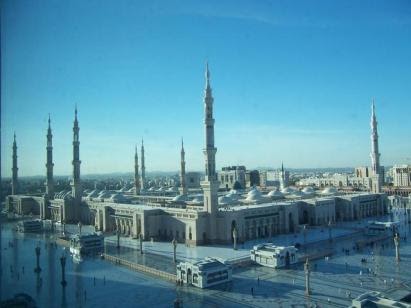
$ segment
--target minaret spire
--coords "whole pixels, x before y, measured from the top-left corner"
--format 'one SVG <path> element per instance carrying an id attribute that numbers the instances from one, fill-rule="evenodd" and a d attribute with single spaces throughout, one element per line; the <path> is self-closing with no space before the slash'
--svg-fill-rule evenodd
<path id="1" fill-rule="evenodd" d="M 280 184 L 280 188 L 281 190 L 285 188 L 285 174 L 283 162 L 281 164 Z"/>
<path id="2" fill-rule="evenodd" d="M 375 103 L 373 98 L 371 106 L 371 124 L 370 122 L 371 129 L 371 152 L 370 154 L 372 167 L 373 183 L 372 188 L 373 192 L 379 193 L 381 190 L 382 181 L 383 181 L 381 173 L 380 158 L 379 148 L 378 141 L 378 134 L 377 125 L 378 123 L 376 118 L 375 107 Z"/>
<path id="3" fill-rule="evenodd" d="M 138 157 L 138 153 L 137 144 L 135 147 L 135 172 L 134 177 L 135 191 L 135 195 L 139 195 L 140 193 L 141 188 L 140 185 L 139 170 Z"/>
<path id="4" fill-rule="evenodd" d="M 47 141 L 46 152 L 47 150 L 46 163 L 46 184 L 45 182 L 46 190 L 46 195 L 47 195 L 49 199 L 54 199 L 54 188 L 53 169 L 54 165 L 53 160 L 52 132 L 51 128 L 51 124 L 50 113 L 49 115 L 48 122 Z"/>
<path id="5" fill-rule="evenodd" d="M 201 184 L 204 194 L 204 210 L 213 215 L 217 215 L 218 205 L 218 193 L 219 183 L 217 178 L 215 162 L 215 157 L 217 150 L 214 144 L 214 123 L 215 121 L 213 117 L 213 100 L 210 82 L 210 73 L 207 61 L 205 75 L 206 81 L 206 85 L 204 97 L 204 112 L 205 116 L 204 120 L 205 130 L 205 147 L 203 151 L 205 158 L 205 179 Z M 211 237 L 213 232 L 215 232 L 214 228 L 210 226 Z M 216 223 L 215 222 L 215 218 L 211 219 Z"/>
<path id="6" fill-rule="evenodd" d="M 18 176 L 17 157 L 17 150 L 16 135 L 14 131 L 13 145 L 12 148 L 13 152 L 12 157 L 12 180 L 11 185 L 12 191 L 12 195 L 18 194 L 19 187 L 18 182 Z"/>
<path id="7" fill-rule="evenodd" d="M 143 191 L 146 187 L 145 178 L 145 164 L 144 145 L 144 141 L 142 137 L 141 150 L 141 188 Z"/>
<path id="8" fill-rule="evenodd" d="M 80 152 L 79 131 L 80 129 L 78 124 L 77 113 L 77 104 L 75 110 L 75 116 L 73 128 L 73 159 L 72 163 L 73 167 L 73 177 L 71 182 L 72 190 L 72 196 L 75 201 L 75 208 L 73 212 L 74 216 L 72 219 L 77 220 L 79 212 L 80 205 L 82 196 L 82 190 L 80 176 L 80 167 L 81 163 L 80 158 Z"/>
<path id="9" fill-rule="evenodd" d="M 181 144 L 181 160 L 180 179 L 180 186 L 179 190 L 181 195 L 183 195 L 187 194 L 186 182 L 185 167 L 185 155 L 183 139 L 182 137 Z"/>

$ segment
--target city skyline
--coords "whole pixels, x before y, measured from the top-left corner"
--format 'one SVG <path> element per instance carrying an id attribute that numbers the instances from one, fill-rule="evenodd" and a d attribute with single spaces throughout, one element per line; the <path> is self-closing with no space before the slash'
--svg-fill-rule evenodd
<path id="1" fill-rule="evenodd" d="M 411 63 L 407 55 L 411 44 L 402 39 L 410 32 L 409 8 L 398 4 L 385 11 L 388 2 L 381 1 L 363 18 L 356 13 L 331 21 L 324 10 L 313 12 L 302 22 L 278 3 L 270 5 L 285 14 L 278 23 L 274 15 L 264 11 L 264 4 L 252 6 L 251 15 L 243 14 L 251 5 L 246 0 L 228 14 L 218 14 L 218 10 L 201 4 L 161 8 L 144 4 L 125 12 L 124 5 L 112 6 L 114 19 L 103 20 L 103 11 L 97 10 L 90 15 L 76 11 L 91 5 L 75 2 L 54 7 L 49 2 L 41 5 L 28 2 L 5 2 L 2 6 L 2 176 L 10 177 L 13 131 L 17 136 L 19 177 L 45 174 L 47 120 L 50 112 L 53 138 L 55 174 L 71 174 L 71 146 L 74 105 L 79 106 L 80 152 L 83 174 L 117 172 L 132 172 L 134 164 L 134 148 L 144 137 L 147 171 L 177 171 L 180 163 L 180 139 L 184 138 L 187 171 L 203 171 L 203 113 L 204 64 L 209 60 L 216 122 L 217 170 L 226 165 L 266 166 L 276 168 L 284 161 L 287 168 L 370 166 L 370 104 L 375 96 L 382 165 L 411 162 L 411 156 L 411 124 L 406 120 L 411 111 L 410 95 L 404 91 L 411 78 L 406 72 Z M 303 45 L 304 53 L 289 48 Z M 336 15 L 340 6 L 327 7 Z M 55 19 L 66 9 L 63 21 Z M 267 38 L 276 39 L 279 44 L 267 42 Z M 79 50 L 64 50 L 74 44 Z M 185 54 L 183 46 L 192 48 Z M 43 15 L 48 18 L 36 24 Z M 134 20 L 134 16 L 147 17 Z"/>

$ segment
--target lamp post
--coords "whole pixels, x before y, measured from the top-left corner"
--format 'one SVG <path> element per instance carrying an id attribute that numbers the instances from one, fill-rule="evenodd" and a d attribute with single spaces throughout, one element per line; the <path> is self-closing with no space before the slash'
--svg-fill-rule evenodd
<path id="1" fill-rule="evenodd" d="M 398 233 L 396 233 L 394 239 L 395 248 L 396 254 L 396 261 L 399 262 L 400 260 L 400 253 L 399 251 L 400 239 L 398 235 Z"/>
<path id="2" fill-rule="evenodd" d="M 235 226 L 233 229 L 232 237 L 233 235 L 233 249 L 236 250 L 237 250 L 237 231 Z"/>
<path id="3" fill-rule="evenodd" d="M 35 267 L 34 272 L 38 273 L 41 272 L 41 269 L 39 265 L 40 250 L 41 250 L 40 246 L 39 245 L 35 248 L 36 258 L 36 269 Z"/>
<path id="4" fill-rule="evenodd" d="M 306 252 L 306 245 L 307 229 L 307 225 L 304 225 L 303 230 L 304 246 L 304 252 Z"/>
<path id="5" fill-rule="evenodd" d="M 120 249 L 120 233 L 119 226 L 120 225 L 116 224 L 116 228 L 117 242 L 117 249 Z"/>
<path id="6" fill-rule="evenodd" d="M 65 220 L 62 221 L 63 229 L 63 236 L 65 236 Z"/>
<path id="7" fill-rule="evenodd" d="M 175 263 L 177 262 L 176 255 L 177 242 L 175 238 L 172 240 L 173 250 L 173 262 Z"/>
<path id="8" fill-rule="evenodd" d="M 305 264 L 304 263 L 304 268 L 306 284 L 305 294 L 308 296 L 311 294 L 310 283 L 310 278 L 311 266 L 310 266 L 308 258 L 307 257 Z"/>
<path id="9" fill-rule="evenodd" d="M 332 223 L 330 219 L 328 225 L 329 237 L 329 241 L 332 242 Z"/>
<path id="10" fill-rule="evenodd" d="M 140 254 L 143 254 L 143 236 L 141 232 L 139 237 L 140 243 Z"/>
<path id="11" fill-rule="evenodd" d="M 60 258 L 61 267 L 62 273 L 62 277 L 61 284 L 63 287 L 64 288 L 67 284 L 66 280 L 65 279 L 65 273 L 66 257 L 65 255 L 64 252 Z"/>

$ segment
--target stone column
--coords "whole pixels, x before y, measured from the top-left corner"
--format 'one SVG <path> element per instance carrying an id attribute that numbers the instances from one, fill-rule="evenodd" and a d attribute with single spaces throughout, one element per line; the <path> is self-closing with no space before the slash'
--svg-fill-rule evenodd
<path id="1" fill-rule="evenodd" d="M 400 242 L 400 236 L 399 238 L 398 234 L 397 232 L 394 238 L 394 240 L 396 255 L 396 261 L 399 262 L 400 260 L 400 254 L 399 250 Z"/>
<path id="2" fill-rule="evenodd" d="M 307 258 L 305 263 L 304 265 L 304 269 L 306 281 L 305 286 L 306 286 L 305 293 L 307 296 L 311 295 L 310 280 L 310 275 L 311 269 L 308 258 Z"/>
<path id="3" fill-rule="evenodd" d="M 62 277 L 61 284 L 63 287 L 64 288 L 67 284 L 66 280 L 65 279 L 65 270 L 66 260 L 66 256 L 63 254 L 60 259 L 62 273 Z"/>
<path id="4" fill-rule="evenodd" d="M 36 269 L 35 267 L 34 272 L 38 273 L 41 272 L 41 269 L 39 265 L 40 250 L 41 250 L 39 246 L 38 245 L 35 249 L 36 257 Z"/>
<path id="5" fill-rule="evenodd" d="M 173 262 L 175 263 L 177 262 L 176 255 L 177 242 L 175 238 L 172 240 L 173 250 Z"/>

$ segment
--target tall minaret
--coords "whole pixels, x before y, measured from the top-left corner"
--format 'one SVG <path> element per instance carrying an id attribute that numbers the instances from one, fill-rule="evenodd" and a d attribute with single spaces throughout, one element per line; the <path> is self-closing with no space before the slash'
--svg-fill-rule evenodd
<path id="1" fill-rule="evenodd" d="M 135 191 L 135 195 L 139 195 L 140 193 L 140 186 L 139 171 L 138 158 L 138 154 L 137 145 L 135 148 L 135 172 L 134 177 Z"/>
<path id="2" fill-rule="evenodd" d="M 201 184 L 204 195 L 204 210 L 213 215 L 217 214 L 218 206 L 218 192 L 219 184 L 216 172 L 215 159 L 216 152 L 217 150 L 214 145 L 214 123 L 215 121 L 213 117 L 213 102 L 212 91 L 210 85 L 210 74 L 207 62 L 206 67 L 206 75 L 205 73 L 206 80 L 204 102 L 204 107 L 205 117 L 204 121 L 205 127 L 205 147 L 203 151 L 205 158 L 205 180 Z M 210 226 L 210 233 L 216 230 Z"/>
<path id="3" fill-rule="evenodd" d="M 281 167 L 281 172 L 280 177 L 281 175 L 280 182 L 280 188 L 281 190 L 285 188 L 285 174 L 284 170 L 283 161 Z"/>
<path id="4" fill-rule="evenodd" d="M 45 185 L 46 187 L 46 193 L 49 199 L 54 199 L 54 188 L 53 171 L 53 167 L 54 167 L 52 151 L 53 151 L 52 140 L 52 136 L 51 125 L 50 114 L 49 117 L 48 122 L 47 141 L 47 145 L 46 150 L 47 150 L 46 171 L 46 181 Z"/>
<path id="5" fill-rule="evenodd" d="M 14 132 L 14 139 L 12 149 L 13 149 L 12 162 L 12 183 L 11 181 L 12 195 L 13 195 L 17 194 L 19 189 L 18 184 L 18 176 L 17 157 L 17 148 L 16 139 L 16 135 Z"/>
<path id="6" fill-rule="evenodd" d="M 381 191 L 382 178 L 381 177 L 380 156 L 378 144 L 378 140 L 377 121 L 375 111 L 374 99 L 372 102 L 371 109 L 371 150 L 370 157 L 371 155 L 372 173 L 373 178 L 372 183 L 372 188 L 373 192 L 378 193 Z"/>
<path id="7" fill-rule="evenodd" d="M 183 195 L 187 194 L 186 180 L 185 169 L 185 154 L 183 140 L 182 138 L 181 149 L 181 160 L 180 179 L 180 186 L 179 191 L 181 195 Z"/>
<path id="8" fill-rule="evenodd" d="M 143 191 L 146 187 L 145 178 L 145 164 L 144 147 L 144 141 L 142 138 L 141 151 L 141 188 Z"/>
<path id="9" fill-rule="evenodd" d="M 79 150 L 80 152 L 79 145 L 80 145 L 79 138 L 79 129 L 77 117 L 77 106 L 75 109 L 75 117 L 73 129 L 73 162 L 72 160 L 73 168 L 73 177 L 71 182 L 72 190 L 72 195 L 75 200 L 77 203 L 77 205 L 79 205 L 79 201 L 81 201 L 82 194 L 82 190 L 80 178 L 80 165 L 81 163 Z"/>

